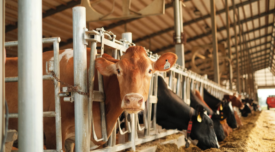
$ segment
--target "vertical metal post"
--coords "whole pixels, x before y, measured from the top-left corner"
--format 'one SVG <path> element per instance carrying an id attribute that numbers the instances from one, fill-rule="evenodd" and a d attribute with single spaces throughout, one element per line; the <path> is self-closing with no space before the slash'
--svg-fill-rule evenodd
<path id="1" fill-rule="evenodd" d="M 89 108 L 88 113 L 88 117 L 89 123 L 88 121 L 89 128 L 88 126 L 89 132 L 90 136 L 92 131 L 93 115 L 92 111 L 93 97 L 92 99 L 93 93 L 95 72 L 95 60 L 97 52 L 96 45 L 97 47 L 97 43 L 98 42 L 94 41 L 92 42 L 91 43 L 91 47 L 89 69 L 89 93 L 88 110 Z"/>
<path id="2" fill-rule="evenodd" d="M 86 12 L 85 7 L 78 6 L 73 8 L 73 45 L 74 51 L 73 50 L 74 59 L 74 85 L 78 87 L 80 91 L 87 92 L 87 53 L 86 46 L 84 43 L 84 38 L 83 36 L 85 31 L 86 25 Z M 74 93 L 75 115 L 75 148 L 76 152 L 83 152 L 90 151 L 90 139 L 88 117 L 88 100 L 87 95 L 83 95 L 76 93 Z"/>
<path id="3" fill-rule="evenodd" d="M 176 92 L 179 97 L 182 98 L 182 75 L 178 73 L 177 84 Z"/>
<path id="4" fill-rule="evenodd" d="M 244 71 L 244 64 L 243 57 L 244 59 L 243 48 L 243 44 L 241 44 L 245 42 L 242 42 L 242 37 L 241 37 L 242 35 L 240 21 L 239 12 L 239 8 L 237 8 L 238 15 L 237 16 L 238 21 L 239 33 L 239 40 L 241 55 L 241 79 L 242 77 L 241 82 L 241 92 L 239 93 L 244 92 L 244 77 L 243 79 Z"/>
<path id="5" fill-rule="evenodd" d="M 1 30 L 0 39 L 0 54 L 1 52 L 0 61 L 0 83 L 1 81 L 0 90 L 0 126 L 0 143 L 2 143 L 2 138 L 4 134 L 5 127 L 4 119 L 5 121 L 4 116 L 5 92 L 5 51 L 4 46 L 5 36 L 4 31 L 5 33 L 5 0 L 0 0 L 0 32 Z M 2 148 L 2 145 L 0 145 L 0 148 Z"/>
<path id="6" fill-rule="evenodd" d="M 239 54 L 238 47 L 237 43 L 238 45 L 237 37 L 236 26 L 236 22 L 235 15 L 236 17 L 235 13 L 236 14 L 235 4 L 235 0 L 232 0 L 233 10 L 233 17 L 234 27 L 235 43 L 235 49 L 236 55 L 237 61 L 236 59 L 237 63 L 236 67 L 237 73 L 237 81 L 236 86 L 237 90 L 240 94 L 241 91 L 240 86 L 240 76 L 239 61 Z"/>
<path id="7" fill-rule="evenodd" d="M 56 147 L 58 152 L 60 152 L 62 149 L 62 141 L 61 118 L 61 112 L 60 99 L 59 95 L 60 91 L 60 83 L 56 80 L 54 80 L 55 92 L 55 109 L 56 117 L 55 115 L 56 131 Z M 53 44 L 54 54 L 54 71 L 56 75 L 57 78 L 60 78 L 59 58 L 59 46 L 60 38 L 59 40 L 54 42 Z"/>
<path id="8" fill-rule="evenodd" d="M 177 62 L 177 64 L 181 65 L 184 69 L 185 65 L 184 51 L 183 36 L 183 25 L 182 8 L 182 1 L 178 0 L 174 0 L 174 22 L 175 32 L 174 37 L 175 47 L 175 51 L 178 57 Z"/>
<path id="9" fill-rule="evenodd" d="M 42 29 L 42 14 L 40 13 L 42 9 L 42 0 L 19 0 L 18 3 L 18 70 L 18 106 L 19 120 L 18 118 L 19 126 L 19 152 L 43 152 L 43 104 L 42 73 Z"/>
<path id="10" fill-rule="evenodd" d="M 214 81 L 219 84 L 220 84 L 219 71 L 219 64 L 218 49 L 217 36 L 216 19 L 216 13 L 215 0 L 211 0 L 210 4 L 211 6 L 211 18 L 212 34 L 213 51 L 213 53 L 214 75 Z"/>
<path id="11" fill-rule="evenodd" d="M 137 122 L 136 122 L 136 117 L 135 117 L 135 114 L 130 114 L 131 116 L 130 117 L 131 117 L 131 130 L 132 130 L 131 134 L 130 135 L 131 146 L 133 151 L 134 150 L 135 152 L 136 148 L 135 148 L 135 139 L 136 139 L 136 125 L 137 125 Z M 122 38 L 128 41 L 128 42 L 132 42 L 132 33 L 131 32 L 126 32 L 122 34 Z M 151 113 L 150 114 L 148 113 L 148 110 L 149 112 L 152 112 L 150 111 L 151 110 L 151 103 L 150 104 L 149 97 L 150 97 L 150 92 L 149 93 L 148 101 L 147 101 L 147 116 L 148 116 L 147 118 L 147 121 L 148 119 L 151 118 Z M 148 134 L 149 134 L 149 130 L 150 130 L 150 123 L 148 123 L 148 125 L 149 127 L 148 127 Z M 151 79 L 151 85 L 150 85 L 151 87 L 150 87 L 150 90 L 152 88 L 152 79 Z M 150 116 L 148 116 L 149 114 Z M 148 118 L 148 117 L 150 117 Z M 150 110 L 149 109 L 150 109 Z"/>
<path id="12" fill-rule="evenodd" d="M 226 18 L 227 34 L 227 40 L 228 52 L 228 56 L 230 60 L 229 63 L 229 87 L 231 91 L 232 89 L 232 87 L 233 73 L 231 58 L 232 60 L 231 44 L 230 43 L 231 39 L 230 30 L 229 15 L 229 11 L 228 0 L 225 0 L 226 14 Z"/>

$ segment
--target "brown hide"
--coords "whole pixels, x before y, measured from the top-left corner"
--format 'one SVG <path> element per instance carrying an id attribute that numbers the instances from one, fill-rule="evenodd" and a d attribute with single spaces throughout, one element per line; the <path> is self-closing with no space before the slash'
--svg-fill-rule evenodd
<path id="1" fill-rule="evenodd" d="M 105 109 L 107 125 L 107 132 L 109 137 L 113 129 L 117 119 L 123 111 L 121 107 L 121 102 L 122 100 L 120 96 L 121 92 L 119 87 L 119 83 L 116 75 L 114 74 L 108 76 L 103 76 L 104 87 L 105 97 Z M 62 139 L 63 151 L 65 148 L 65 140 L 73 136 L 75 131 L 74 114 L 74 103 L 64 102 L 63 98 L 60 98 L 61 106 Z M 54 92 L 54 84 L 52 80 L 43 80 L 43 111 L 55 111 Z M 6 91 L 6 97 L 9 107 L 9 113 L 18 113 L 18 86 L 17 82 L 11 82 L 5 83 Z M 73 57 L 68 59 L 64 55 L 60 62 L 60 77 L 61 81 L 65 82 L 72 85 L 74 84 L 73 63 Z M 56 149 L 56 144 L 55 137 L 56 139 L 55 128 L 55 118 L 50 118 L 44 117 L 43 125 L 46 138 L 45 144 L 48 149 Z M 18 76 L 18 58 L 7 58 L 5 69 L 6 77 L 14 77 Z M 99 103 L 94 102 L 92 110 L 95 129 L 98 138 L 101 138 L 100 108 Z M 43 75 L 46 75 L 46 62 L 50 60 L 54 56 L 52 51 L 47 52 L 43 53 Z M 14 129 L 18 130 L 18 123 L 16 118 L 10 118 L 9 121 L 9 129 Z M 177 58 L 175 54 L 167 54 L 163 57 L 169 57 L 174 56 L 173 60 L 169 59 L 171 66 L 175 63 Z M 96 91 L 98 89 L 97 74 L 95 72 L 95 79 L 94 86 Z M 88 48 L 87 55 L 87 64 L 89 69 L 90 54 L 90 50 Z M 163 63 L 162 58 L 161 63 L 157 62 L 153 62 L 155 66 L 160 66 L 157 68 L 161 68 Z M 102 145 L 104 142 L 98 142 L 92 141 L 97 145 Z M 149 89 L 145 89 L 144 94 L 148 93 Z M 64 52 L 65 51 L 60 51 L 60 54 Z M 61 88 L 64 87 L 61 83 Z M 164 70 L 166 71 L 171 68 Z"/>
<path id="2" fill-rule="evenodd" d="M 234 111 L 234 115 L 237 122 L 238 127 L 242 126 L 243 125 L 239 116 L 235 110 Z"/>
<path id="3" fill-rule="evenodd" d="M 103 77 L 104 81 L 104 88 L 109 88 L 105 90 L 106 96 L 106 114 L 107 126 L 108 138 L 112 130 L 116 121 L 119 116 L 123 111 L 120 107 L 119 101 L 121 101 L 119 94 L 118 83 L 115 75 L 108 77 Z M 74 135 L 74 103 L 66 102 L 65 103 L 61 97 L 61 110 L 62 132 L 62 139 L 63 151 L 64 149 L 64 143 L 66 139 Z M 54 94 L 54 86 L 53 81 L 49 80 L 43 80 L 43 111 L 55 111 Z M 8 102 L 9 108 L 10 113 L 18 113 L 18 87 L 17 82 L 12 82 L 10 83 L 6 83 L 6 98 Z M 43 125 L 46 138 L 45 144 L 48 149 L 56 149 L 55 132 L 55 118 L 50 118 L 44 117 L 44 123 Z M 60 79 L 64 82 L 71 84 L 73 84 L 73 58 L 68 59 L 68 63 L 64 56 L 60 63 Z M 6 77 L 14 77 L 18 75 L 17 58 L 7 58 L 6 69 Z M 93 103 L 93 116 L 95 124 L 95 128 L 98 138 L 101 138 L 101 133 L 100 112 L 99 103 Z M 45 68 L 46 61 L 50 60 L 53 56 L 53 52 L 44 52 L 43 55 L 43 75 L 47 74 L 46 73 Z M 9 129 L 14 129 L 18 130 L 17 125 L 17 119 L 13 118 L 9 120 Z M 90 51 L 88 51 L 88 64 L 89 62 Z M 99 143 L 93 142 L 100 145 L 104 143 Z M 95 86 L 97 86 L 97 81 L 95 81 Z M 60 51 L 61 53 L 65 51 Z M 60 86 L 63 87 L 63 85 Z"/>
<path id="4" fill-rule="evenodd" d="M 232 128 L 228 126 L 226 119 L 225 119 L 221 121 L 220 122 L 223 128 L 224 132 L 226 136 L 230 136 L 228 135 L 232 132 Z"/>
<path id="5" fill-rule="evenodd" d="M 224 95 L 224 98 L 227 99 L 227 100 L 232 102 L 232 106 L 239 107 L 237 108 L 242 108 L 244 106 L 241 100 L 235 96 L 233 95 Z"/>

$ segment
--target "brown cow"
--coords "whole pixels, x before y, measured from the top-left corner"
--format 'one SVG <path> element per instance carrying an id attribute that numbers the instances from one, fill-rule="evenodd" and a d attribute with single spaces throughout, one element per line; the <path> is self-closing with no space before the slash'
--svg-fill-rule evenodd
<path id="1" fill-rule="evenodd" d="M 235 108 L 233 107 L 236 107 L 242 109 L 244 108 L 244 104 L 242 102 L 240 98 L 241 98 L 241 95 L 238 96 L 240 97 L 236 97 L 235 94 L 233 95 L 224 95 L 224 98 L 227 99 L 227 100 L 232 102 L 233 110 L 234 108 L 234 113 L 237 123 L 238 126 L 242 126 L 243 125 L 239 116 Z"/>
<path id="2" fill-rule="evenodd" d="M 109 137 L 113 129 L 117 119 L 124 110 L 130 113 L 135 113 L 144 109 L 144 103 L 147 99 L 152 74 L 156 71 L 168 71 L 175 63 L 178 57 L 173 53 L 165 53 L 155 62 L 151 61 L 147 56 L 145 49 L 139 46 L 128 48 L 125 54 L 121 56 L 121 60 L 117 60 L 107 55 L 103 55 L 103 57 L 96 59 L 95 65 L 97 69 L 103 76 L 105 99 L 105 103 L 107 127 L 108 138 Z M 74 129 L 75 125 L 74 120 L 74 103 L 66 102 L 65 103 L 61 97 L 61 105 L 62 139 L 63 151 L 65 148 L 65 140 L 73 136 L 74 136 Z M 61 81 L 71 84 L 74 84 L 73 57 L 73 49 L 66 49 L 68 50 L 61 51 L 59 60 L 60 64 L 60 77 Z M 54 111 L 54 85 L 52 80 L 43 80 L 43 111 Z M 11 113 L 18 113 L 18 86 L 17 82 L 5 83 L 6 87 L 6 97 Z M 46 138 L 45 142 L 47 149 L 56 149 L 55 132 L 55 118 L 44 118 L 44 131 Z M 7 58 L 6 67 L 6 77 L 13 77 L 18 76 L 18 58 Z M 95 131 L 98 138 L 101 138 L 101 133 L 100 112 L 99 103 L 93 103 L 93 118 L 95 126 Z M 53 51 L 43 53 L 43 74 L 46 75 L 46 62 L 53 59 Z M 9 129 L 17 129 L 17 119 L 10 119 Z M 87 63 L 90 63 L 90 51 L 87 49 Z M 102 142 L 91 141 L 96 145 L 101 145 L 104 143 Z M 96 80 L 94 84 L 96 91 L 98 88 L 98 84 Z M 167 62 L 171 63 L 169 67 L 164 66 Z"/>

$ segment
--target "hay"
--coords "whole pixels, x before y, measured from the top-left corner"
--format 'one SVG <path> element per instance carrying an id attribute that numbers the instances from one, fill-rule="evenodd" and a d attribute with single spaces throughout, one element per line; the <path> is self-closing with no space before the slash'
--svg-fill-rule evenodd
<path id="1" fill-rule="evenodd" d="M 261 112 L 257 112 L 251 115 L 246 118 L 241 118 L 244 125 L 236 129 L 227 137 L 226 137 L 224 141 L 220 142 L 220 149 L 211 148 L 204 151 L 205 152 L 255 152 L 253 151 L 260 152 L 275 152 L 275 111 L 265 111 Z M 202 152 L 202 150 L 195 146 L 191 144 L 189 148 L 182 147 L 178 149 L 175 144 L 169 144 L 161 145 L 161 142 L 168 140 L 174 139 L 178 138 L 181 134 L 174 134 L 176 135 L 167 136 L 166 138 L 157 140 L 149 143 L 143 144 L 147 147 L 157 145 L 157 152 Z M 138 146 L 137 150 L 138 150 L 145 146 Z"/>

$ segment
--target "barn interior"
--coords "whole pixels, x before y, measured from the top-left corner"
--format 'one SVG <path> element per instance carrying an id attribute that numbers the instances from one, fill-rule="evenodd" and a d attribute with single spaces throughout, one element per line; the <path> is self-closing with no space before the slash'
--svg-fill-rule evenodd
<path id="1" fill-rule="evenodd" d="M 154 54 L 161 55 L 168 52 L 172 52 L 177 54 L 182 62 L 176 63 L 187 70 L 198 74 L 215 82 L 218 86 L 231 92 L 237 92 L 245 98 L 251 98 L 258 102 L 258 89 L 266 89 L 275 88 L 275 52 L 274 48 L 275 26 L 275 0 L 42 0 L 42 38 L 60 37 L 61 41 L 59 45 L 60 50 L 73 48 L 73 8 L 77 6 L 89 5 L 93 14 L 87 19 L 86 26 L 87 30 L 95 30 L 102 27 L 106 31 L 111 31 L 118 41 L 122 39 L 122 33 L 128 32 L 132 32 L 132 42 L 138 46 L 142 46 Z M 4 0 L 4 34 L 4 42 L 17 41 L 19 36 L 18 32 L 19 20 L 18 4 L 20 0 Z M 18 46 L 5 47 L 7 57 L 18 57 Z M 52 51 L 54 47 L 53 43 L 43 44 L 42 52 Z M 142 15 L 141 11 L 158 12 L 154 14 Z M 176 9 L 175 1 L 178 1 L 180 5 Z M 101 49 L 101 45 L 98 42 L 97 49 Z M 113 49 L 105 47 L 106 51 Z M 258 116 L 254 118 L 257 122 Z M 247 120 L 248 125 L 251 121 Z"/>

